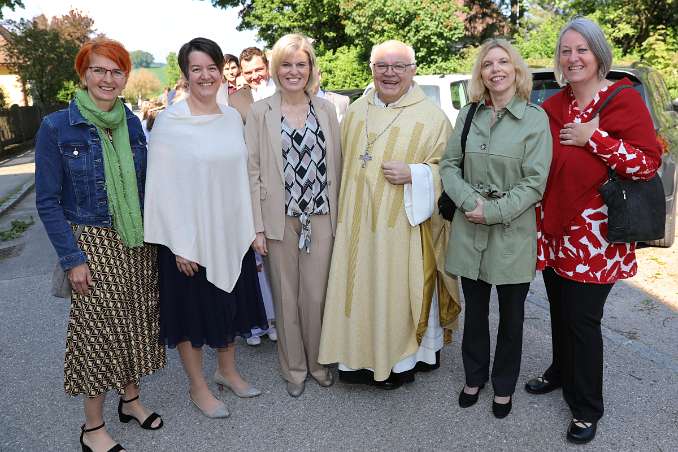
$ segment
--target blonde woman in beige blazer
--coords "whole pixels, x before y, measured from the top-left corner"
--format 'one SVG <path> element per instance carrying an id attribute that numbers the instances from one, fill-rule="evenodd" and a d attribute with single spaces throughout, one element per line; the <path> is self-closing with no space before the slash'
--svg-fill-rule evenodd
<path id="1" fill-rule="evenodd" d="M 249 154 L 248 167 L 256 235 L 253 247 L 264 259 L 272 290 L 278 334 L 278 353 L 282 374 L 287 383 L 287 391 L 293 398 L 303 394 L 308 373 L 323 387 L 331 386 L 334 381 L 332 373 L 317 361 L 325 297 L 335 230 L 342 163 L 339 128 L 334 105 L 311 94 L 315 79 L 315 54 L 308 38 L 298 34 L 290 34 L 281 38 L 272 49 L 271 72 L 278 89 L 273 96 L 256 102 L 248 114 L 246 124 L 246 141 Z"/>

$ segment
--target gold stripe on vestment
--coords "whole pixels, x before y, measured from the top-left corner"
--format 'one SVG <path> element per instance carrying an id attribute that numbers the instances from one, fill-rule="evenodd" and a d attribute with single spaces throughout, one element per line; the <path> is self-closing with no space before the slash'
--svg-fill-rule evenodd
<path id="1" fill-rule="evenodd" d="M 373 198 L 372 219 L 372 232 L 376 232 L 376 229 L 381 206 L 387 204 L 386 200 L 382 199 L 383 197 L 385 186 L 387 182 L 381 171 L 380 172 L 381 174 L 377 177 L 377 181 Z M 382 163 L 388 161 L 393 160 L 393 156 L 400 129 L 399 127 L 394 127 L 389 133 L 384 154 L 383 156 Z"/>
<path id="2" fill-rule="evenodd" d="M 399 213 L 403 208 L 403 185 L 394 186 L 395 190 L 391 192 L 391 204 L 388 221 L 388 225 L 391 229 L 394 227 Z M 407 153 L 404 162 L 407 164 L 414 163 L 414 158 L 419 147 L 419 143 L 423 132 L 424 124 L 417 122 L 414 127 L 408 147 Z"/>
<path id="3" fill-rule="evenodd" d="M 351 232 L 349 246 L 348 269 L 349 273 L 346 288 L 345 315 L 350 318 L 353 292 L 355 285 L 358 249 L 359 249 L 360 225 L 362 216 L 364 191 L 366 183 L 366 173 L 369 168 L 358 168 L 357 175 L 355 198 L 355 205 L 353 206 Z M 364 121 L 359 121 L 352 143 L 352 150 L 356 149 Z M 351 161 L 349 164 L 349 171 L 352 171 L 353 166 L 358 159 L 357 156 L 351 156 Z"/>

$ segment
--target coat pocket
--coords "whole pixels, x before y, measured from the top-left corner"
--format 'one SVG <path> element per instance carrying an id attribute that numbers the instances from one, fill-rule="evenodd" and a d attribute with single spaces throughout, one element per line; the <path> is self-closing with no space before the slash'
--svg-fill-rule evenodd
<path id="1" fill-rule="evenodd" d="M 89 202 L 89 189 L 90 181 L 94 176 L 91 154 L 89 146 L 83 143 L 67 143 L 60 146 L 65 169 L 71 181 L 72 188 L 76 199 L 76 204 L 80 207 L 85 207 Z"/>

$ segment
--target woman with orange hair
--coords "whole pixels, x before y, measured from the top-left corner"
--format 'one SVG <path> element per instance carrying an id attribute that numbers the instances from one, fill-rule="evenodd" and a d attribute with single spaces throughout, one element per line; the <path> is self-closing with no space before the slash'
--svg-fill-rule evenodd
<path id="1" fill-rule="evenodd" d="M 124 449 L 113 440 L 104 427 L 103 406 L 106 392 L 115 388 L 121 395 L 118 408 L 118 419 L 125 424 L 134 419 L 143 429 L 156 430 L 164 425 L 159 415 L 145 408 L 138 399 L 140 378 L 165 366 L 165 351 L 159 340 L 158 288 L 155 247 L 145 244 L 142 218 L 147 151 L 145 137 L 139 120 L 119 99 L 131 69 L 130 55 L 119 42 L 100 37 L 83 45 L 76 58 L 75 68 L 80 76 L 83 88 L 78 90 L 69 106 L 44 118 L 36 139 L 36 203 L 38 212 L 72 289 L 65 358 L 65 391 L 71 395 L 84 395 L 85 424 L 81 428 L 80 442 L 83 451 L 119 451 Z"/>

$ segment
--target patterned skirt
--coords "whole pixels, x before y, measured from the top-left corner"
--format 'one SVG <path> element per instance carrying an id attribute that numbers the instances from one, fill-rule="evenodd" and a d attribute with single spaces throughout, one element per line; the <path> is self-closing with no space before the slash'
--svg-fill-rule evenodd
<path id="1" fill-rule="evenodd" d="M 113 389 L 123 392 L 125 386 L 131 383 L 139 384 L 141 377 L 164 367 L 166 363 L 165 348 L 159 341 L 158 275 L 156 264 L 156 246 L 146 244 L 142 247 L 128 248 L 121 241 L 116 231 L 112 228 L 85 226 L 78 240 L 79 247 L 86 254 L 93 282 L 89 293 L 86 297 L 73 292 L 67 334 L 65 361 L 65 392 L 73 396 L 83 394 L 89 397 L 95 397 Z"/>

